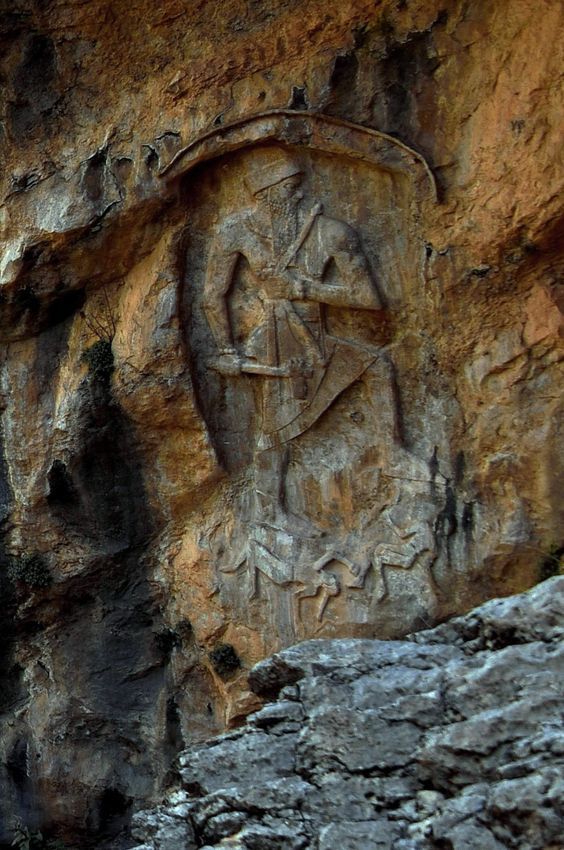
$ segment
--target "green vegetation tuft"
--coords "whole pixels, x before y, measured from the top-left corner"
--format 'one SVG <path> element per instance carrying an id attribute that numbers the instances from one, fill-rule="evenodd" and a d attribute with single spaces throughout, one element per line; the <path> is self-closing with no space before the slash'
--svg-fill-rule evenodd
<path id="1" fill-rule="evenodd" d="M 91 375 L 96 378 L 102 379 L 110 377 L 114 369 L 114 360 L 111 341 L 104 339 L 100 339 L 83 352 L 82 359 L 86 364 Z"/>
<path id="2" fill-rule="evenodd" d="M 539 566 L 539 583 L 547 579 L 564 573 L 564 547 L 554 544 L 544 556 Z"/>
<path id="3" fill-rule="evenodd" d="M 19 583 L 24 584 L 31 588 L 47 588 L 52 582 L 52 577 L 49 569 L 43 557 L 39 554 L 24 554 L 19 556 L 11 558 L 8 566 L 7 573 L 10 580 L 14 583 Z"/>
<path id="4" fill-rule="evenodd" d="M 72 848 L 68 848 L 66 844 L 59 839 L 46 839 L 39 830 L 31 832 L 29 828 L 21 822 L 17 822 L 14 828 L 14 834 L 11 846 L 19 850 L 72 850 Z"/>
<path id="5" fill-rule="evenodd" d="M 213 650 L 210 651 L 209 656 L 212 665 L 215 671 L 221 678 L 225 679 L 232 675 L 234 672 L 240 668 L 241 664 L 240 660 L 233 646 L 229 644 L 221 643 L 215 646 Z"/>

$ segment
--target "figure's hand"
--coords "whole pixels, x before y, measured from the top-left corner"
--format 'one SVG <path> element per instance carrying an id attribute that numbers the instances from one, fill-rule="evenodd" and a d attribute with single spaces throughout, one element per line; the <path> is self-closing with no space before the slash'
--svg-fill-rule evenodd
<path id="1" fill-rule="evenodd" d="M 269 297 L 275 299 L 298 300 L 303 300 L 305 293 L 304 282 L 287 270 L 281 271 L 270 268 L 266 268 L 261 276 L 265 294 Z"/>
<path id="2" fill-rule="evenodd" d="M 291 358 L 288 362 L 288 377 L 296 377 L 311 378 L 313 375 L 313 368 L 302 358 Z"/>
<path id="3" fill-rule="evenodd" d="M 296 288 L 296 282 L 288 276 L 281 274 L 275 274 L 266 281 L 265 290 L 269 297 L 276 299 L 283 299 L 292 300 L 293 295 Z"/>
<path id="4" fill-rule="evenodd" d="M 211 367 L 221 374 L 227 376 L 235 376 L 241 374 L 241 359 L 235 351 L 222 353 L 210 363 Z"/>
<path id="5" fill-rule="evenodd" d="M 307 296 L 306 293 L 306 286 L 304 281 L 300 279 L 293 282 L 292 288 L 292 292 L 290 300 L 305 300 Z"/>

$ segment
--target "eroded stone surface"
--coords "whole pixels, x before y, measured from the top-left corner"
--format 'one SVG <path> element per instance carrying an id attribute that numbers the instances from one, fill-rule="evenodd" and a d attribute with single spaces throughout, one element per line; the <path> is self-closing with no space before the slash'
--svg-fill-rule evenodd
<path id="1" fill-rule="evenodd" d="M 6 614 L 0 623 L 0 841 L 11 841 L 13 816 L 71 842 L 97 832 L 99 843 L 120 828 L 140 799 L 157 798 L 178 750 L 237 723 L 259 704 L 246 679 L 255 662 L 300 639 L 402 637 L 498 594 L 514 593 L 557 569 L 561 552 L 561 298 L 559 290 L 562 179 L 558 79 L 562 62 L 562 4 L 463 2 L 228 0 L 222 4 L 123 0 L 14 0 L 0 17 L 0 257 L 1 403 L 0 512 L 3 533 L 0 584 Z M 274 154 L 289 157 L 300 174 L 302 199 L 293 212 L 263 182 L 260 160 Z M 298 406 L 307 427 L 273 441 L 278 412 L 262 403 L 275 389 L 284 401 L 285 427 Z M 7 581 L 9 558 L 48 569 L 49 587 Z M 225 352 L 213 320 L 227 304 L 234 352 Z M 276 244 L 260 246 L 271 211 Z M 291 258 L 287 252 L 311 218 L 311 227 Z M 284 343 L 273 353 L 273 339 L 281 329 Z"/>
<path id="2" fill-rule="evenodd" d="M 389 642 L 362 640 L 307 641 L 271 657 L 254 668 L 251 680 L 258 693 L 281 688 L 278 698 L 250 717 L 242 729 L 181 753 L 180 787 L 157 809 L 136 814 L 133 833 L 145 842 L 135 850 L 177 850 L 177 829 L 185 829 L 183 848 L 292 848 L 296 850 L 415 850 L 489 848 L 545 849 L 562 847 L 564 770 L 563 685 L 564 578 L 555 578 L 520 596 L 488 603 L 465 616 L 406 641 Z"/>

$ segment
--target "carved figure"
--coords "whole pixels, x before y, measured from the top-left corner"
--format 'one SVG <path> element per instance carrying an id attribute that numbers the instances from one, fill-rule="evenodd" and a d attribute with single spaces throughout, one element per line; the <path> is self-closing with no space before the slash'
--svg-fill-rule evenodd
<path id="1" fill-rule="evenodd" d="M 307 585 L 296 592 L 297 599 L 319 596 L 317 619 L 320 623 L 330 598 L 341 592 L 339 580 L 330 570 L 331 564 L 336 563 L 347 568 L 351 577 L 345 586 L 349 588 L 363 588 L 371 566 L 376 574 L 375 603 L 383 602 L 389 595 L 387 568 L 409 570 L 418 565 L 426 572 L 429 585 L 436 593 L 436 584 L 432 569 L 437 557 L 436 541 L 433 531 L 433 523 L 436 517 L 436 506 L 424 499 L 408 497 L 386 508 L 380 516 L 378 533 L 384 535 L 387 539 L 375 545 L 368 542 L 373 534 L 349 534 L 341 540 L 336 539 L 319 541 L 316 546 L 322 544 L 323 554 L 313 562 L 312 569 L 318 578 L 309 581 Z"/>
<path id="2" fill-rule="evenodd" d="M 244 179 L 253 201 L 249 208 L 225 220 L 211 247 L 203 295 L 203 307 L 219 353 L 207 365 L 224 376 L 254 375 L 261 381 L 260 422 L 254 459 L 255 505 L 249 528 L 250 538 L 243 552 L 233 560 L 237 567 L 248 561 L 278 584 L 296 581 L 295 571 L 277 551 L 276 534 L 308 539 L 320 533 L 305 519 L 290 514 L 282 494 L 287 444 L 311 427 L 345 389 L 358 379 L 380 356 L 377 348 L 333 335 L 328 329 L 325 316 L 325 305 L 376 311 L 383 308 L 356 231 L 348 224 L 325 214 L 319 202 L 306 203 L 302 187 L 303 175 L 301 164 L 281 147 L 261 147 L 249 159 Z M 243 345 L 235 346 L 236 334 L 228 300 L 242 259 L 247 262 L 263 311 Z M 313 558 L 314 576 L 322 571 Z"/>
<path id="3" fill-rule="evenodd" d="M 287 442 L 311 427 L 337 396 L 360 376 L 379 355 L 376 349 L 330 335 L 326 329 L 323 305 L 379 310 L 382 306 L 356 233 L 348 224 L 325 215 L 321 203 L 313 203 L 307 211 L 302 210 L 302 171 L 298 162 L 281 148 L 260 148 L 248 165 L 246 181 L 255 203 L 254 207 L 234 216 L 224 223 L 211 251 L 204 291 L 204 309 L 220 354 L 210 365 L 226 376 L 244 372 L 265 377 L 262 407 L 262 423 L 258 448 L 264 450 Z M 227 300 L 239 258 L 245 258 L 254 276 L 263 309 L 263 319 L 256 327 L 243 351 L 236 351 Z M 323 279 L 331 262 L 335 264 L 339 279 L 329 284 Z"/>
<path id="4" fill-rule="evenodd" d="M 379 574 L 381 583 L 380 600 L 386 598 L 388 591 L 385 567 L 393 567 L 407 570 L 413 568 L 417 562 L 427 573 L 430 587 L 436 588 L 432 567 L 437 557 L 436 541 L 433 531 L 433 523 L 436 517 L 436 507 L 430 502 L 423 500 L 404 500 L 387 508 L 382 515 L 386 523 L 388 540 L 380 543 L 375 547 L 371 562 L 375 569 Z"/>

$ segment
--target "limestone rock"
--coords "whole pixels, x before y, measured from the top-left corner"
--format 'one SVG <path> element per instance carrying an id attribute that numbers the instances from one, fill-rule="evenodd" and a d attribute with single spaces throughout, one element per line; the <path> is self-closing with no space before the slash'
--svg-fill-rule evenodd
<path id="1" fill-rule="evenodd" d="M 562 299 L 560 292 L 563 177 L 559 123 L 563 9 L 558 0 L 474 0 L 260 0 L 166 0 L 11 0 L 0 9 L 0 589 L 0 844 L 13 840 L 13 819 L 69 844 L 112 842 L 140 805 L 159 800 L 181 749 L 239 725 L 260 699 L 296 682 L 296 652 L 255 671 L 252 692 L 247 677 L 257 662 L 301 641 L 312 648 L 311 664 L 334 664 L 312 640 L 404 638 L 496 596 L 518 592 L 559 571 L 562 553 L 561 449 Z M 352 719 L 386 745 L 382 760 L 398 766 L 415 732 L 410 721 L 398 726 L 398 742 L 384 741 L 381 715 Z M 257 722 L 255 742 L 300 722 L 298 710 L 268 708 Z M 432 678 L 455 649 L 434 644 L 410 649 Z M 358 747 L 348 755 L 351 770 L 380 763 L 378 753 Z M 433 697 L 412 695 L 429 722 L 438 709 Z M 326 735 L 341 735 L 336 719 L 319 714 Z M 477 652 L 490 641 L 486 626 L 475 625 Z M 331 827 L 321 838 L 325 845 L 349 840 Z M 346 642 L 341 650 L 362 665 L 362 652 Z M 338 717 L 352 722 L 345 699 Z M 257 831 L 248 843 L 273 841 Z M 304 765 L 317 757 L 303 744 Z"/>
<path id="2" fill-rule="evenodd" d="M 180 759 L 181 788 L 157 810 L 134 816 L 134 836 L 145 842 L 134 850 L 177 847 L 172 819 L 178 811 L 192 840 L 184 838 L 186 850 L 198 847 L 268 848 L 374 850 L 434 850 L 448 846 L 458 850 L 478 848 L 532 850 L 560 847 L 564 820 L 562 792 L 564 786 L 563 671 L 564 578 L 554 578 L 517 597 L 490 602 L 466 615 L 407 641 L 390 642 L 362 640 L 309 641 L 290 648 L 260 663 L 250 679 L 261 692 L 266 681 L 271 694 L 278 682 L 280 697 L 249 718 L 244 728 L 183 752 Z M 476 641 L 477 623 L 488 635 L 487 643 Z"/>

